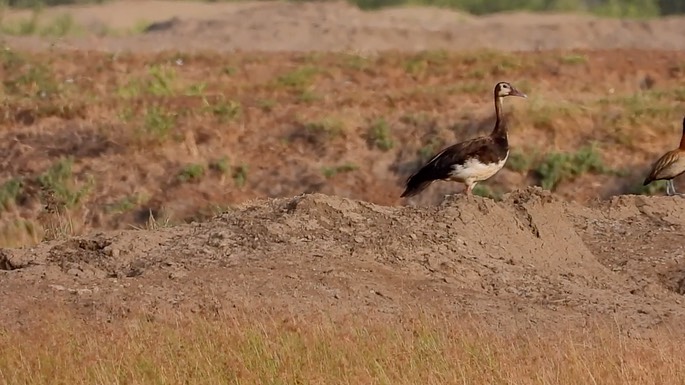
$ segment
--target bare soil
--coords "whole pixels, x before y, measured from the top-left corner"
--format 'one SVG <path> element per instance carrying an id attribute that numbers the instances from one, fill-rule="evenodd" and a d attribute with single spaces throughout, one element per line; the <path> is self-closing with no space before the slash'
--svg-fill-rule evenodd
<path id="1" fill-rule="evenodd" d="M 2 216 L 5 243 L 28 246 L 0 250 L 0 322 L 7 327 L 30 327 L 45 309 L 60 307 L 90 321 L 117 322 L 142 315 L 158 321 L 189 313 L 207 316 L 247 311 L 332 317 L 397 318 L 420 311 L 452 317 L 479 316 L 495 328 L 580 328 L 598 316 L 612 320 L 636 337 L 656 328 L 682 324 L 685 286 L 685 202 L 682 197 L 628 195 L 657 155 L 676 146 L 681 129 L 681 100 L 664 98 L 637 113 L 640 103 L 614 107 L 611 99 L 654 89 L 670 96 L 685 84 L 682 52 L 658 51 L 685 49 L 685 18 L 644 21 L 601 20 L 585 16 L 512 14 L 476 18 L 442 10 L 396 9 L 365 13 L 344 4 L 275 3 L 215 4 L 170 2 L 148 2 L 115 2 L 106 5 L 50 10 L 45 12 L 73 12 L 76 22 L 132 27 L 132 14 L 152 22 L 178 16 L 169 26 L 135 36 L 64 38 L 6 37 L 9 48 L 40 51 L 30 59 L 49 63 L 56 81 L 81 87 L 49 100 L 7 98 L 0 131 L 3 177 L 39 175 L 62 156 L 72 155 L 77 184 L 94 175 L 95 186 L 81 206 L 69 212 L 69 232 L 75 234 L 33 244 L 37 237 L 13 232 L 19 219 L 32 223 L 31 231 L 46 232 L 43 201 L 35 190 L 26 191 Z M 526 186 L 540 182 L 532 173 L 504 170 L 488 183 L 503 194 L 501 199 L 457 196 L 443 200 L 444 193 L 459 191 L 457 185 L 437 184 L 414 202 L 400 201 L 402 182 L 421 160 L 417 153 L 435 139 L 435 149 L 447 143 L 486 132 L 492 124 L 491 86 L 499 79 L 509 79 L 532 98 L 508 103 L 514 148 L 572 151 L 594 139 L 600 141 L 602 162 L 624 172 L 620 175 L 584 175 L 565 181 L 552 192 Z M 142 96 L 122 103 L 115 92 L 154 64 L 176 68 L 178 84 L 188 87 L 205 81 L 210 100 L 222 93 L 242 107 L 240 116 L 226 122 L 201 112 L 202 98 L 185 95 Z M 175 140 L 146 146 L 131 140 L 132 128 L 152 105 L 183 112 L 174 129 Z M 503 54 L 454 52 L 420 56 L 392 53 L 362 57 L 279 52 L 187 53 L 198 50 L 225 51 L 409 51 L 426 49 L 532 51 L 554 48 L 558 51 Z M 194 183 L 179 183 L 178 173 L 190 163 L 208 164 L 226 154 L 232 162 L 228 175 L 211 169 Z M 374 147 L 366 136 L 369 126 L 380 117 L 386 119 L 396 144 L 386 152 Z M 311 123 L 329 122 L 333 136 L 312 135 Z M 245 184 L 237 184 L 233 166 L 248 165 Z M 287 78 L 304 67 L 317 69 L 310 79 Z M 356 168 L 331 174 L 321 170 L 350 163 Z M 123 209 L 119 201 L 135 196 L 146 197 Z M 148 229 L 142 228 L 152 212 L 159 221 Z M 183 53 L 149 54 L 149 50 L 178 49 Z M 113 56 L 89 50 L 131 50 Z M 80 51 L 42 51 L 50 45 Z M 122 123 L 123 112 L 133 113 L 134 119 Z M 174 226 L 163 226 L 161 217 L 171 218 Z"/>
<path id="2" fill-rule="evenodd" d="M 499 329 L 555 330 L 582 326 L 605 315 L 633 336 L 640 336 L 656 327 L 680 325 L 685 314 L 682 303 L 685 263 L 682 227 L 685 223 L 685 211 L 680 197 L 619 197 L 590 208 L 566 202 L 536 187 L 511 193 L 499 204 L 487 198 L 458 196 L 432 208 L 390 207 L 319 194 L 250 202 L 206 222 L 148 231 L 123 230 L 42 243 L 32 248 L 3 250 L 0 290 L 3 296 L 2 325 L 27 327 L 46 309 L 66 308 L 81 317 L 111 323 L 142 315 L 154 321 L 184 314 L 212 316 L 265 312 L 282 316 L 347 318 L 361 316 L 379 320 L 409 316 L 419 311 L 444 317 L 476 317 Z"/>

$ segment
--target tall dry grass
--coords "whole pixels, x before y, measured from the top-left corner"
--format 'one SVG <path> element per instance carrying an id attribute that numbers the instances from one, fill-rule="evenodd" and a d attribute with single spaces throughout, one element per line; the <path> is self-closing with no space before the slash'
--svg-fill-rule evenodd
<path id="1" fill-rule="evenodd" d="M 656 337 L 638 340 L 625 337 L 614 327 L 604 325 L 581 330 L 561 331 L 552 335 L 527 333 L 506 334 L 489 332 L 475 323 L 428 319 L 402 324 L 367 322 L 343 326 L 331 322 L 305 321 L 283 323 L 274 321 L 260 322 L 233 319 L 207 320 L 196 318 L 170 325 L 143 321 L 115 327 L 95 326 L 63 317 L 57 320 L 44 320 L 41 327 L 20 333 L 0 332 L 0 381 L 5 384 L 391 384 L 569 384 L 641 384 L 685 384 L 685 345 L 682 333 L 663 331 Z"/>

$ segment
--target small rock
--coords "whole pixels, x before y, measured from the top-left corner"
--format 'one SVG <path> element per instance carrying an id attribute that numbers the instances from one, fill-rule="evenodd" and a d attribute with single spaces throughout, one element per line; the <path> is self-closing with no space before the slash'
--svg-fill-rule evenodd
<path id="1" fill-rule="evenodd" d="M 170 279 L 176 279 L 185 277 L 188 274 L 184 271 L 176 271 L 170 273 L 169 276 Z"/>
<path id="2" fill-rule="evenodd" d="M 73 268 L 67 271 L 67 274 L 77 276 L 81 273 L 81 270 Z"/>
<path id="3" fill-rule="evenodd" d="M 76 292 L 79 295 L 92 294 L 92 290 L 90 289 L 84 288 L 82 289 L 77 289 Z"/>
<path id="4" fill-rule="evenodd" d="M 53 289 L 59 291 L 63 291 L 67 289 L 64 286 L 60 285 L 49 285 L 47 286 Z"/>

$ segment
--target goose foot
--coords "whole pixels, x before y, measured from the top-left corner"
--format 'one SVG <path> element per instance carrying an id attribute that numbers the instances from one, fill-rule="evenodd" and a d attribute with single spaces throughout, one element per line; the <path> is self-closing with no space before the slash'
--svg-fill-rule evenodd
<path id="1" fill-rule="evenodd" d="M 473 184 L 467 184 L 465 191 L 464 189 L 464 194 L 468 197 L 474 196 L 473 195 L 473 188 L 475 187 L 476 183 L 471 183 Z"/>

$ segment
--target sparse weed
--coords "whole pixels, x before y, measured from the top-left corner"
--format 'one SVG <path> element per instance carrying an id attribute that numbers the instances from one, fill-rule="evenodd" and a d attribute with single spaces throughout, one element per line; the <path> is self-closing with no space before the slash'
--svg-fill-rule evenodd
<path id="1" fill-rule="evenodd" d="M 325 139 L 332 139 L 341 136 L 344 130 L 344 126 L 341 120 L 334 118 L 328 117 L 321 120 L 312 122 L 305 123 L 303 126 L 306 132 L 312 135 Z"/>
<path id="2" fill-rule="evenodd" d="M 530 170 L 533 166 L 537 157 L 537 153 L 532 150 L 526 150 L 522 151 L 516 150 L 512 150 L 507 161 L 506 166 L 510 170 L 518 172 L 526 172 Z"/>
<path id="3" fill-rule="evenodd" d="M 372 65 L 372 60 L 369 59 L 363 56 L 352 54 L 342 54 L 342 65 L 349 68 L 359 71 L 364 70 L 368 68 Z"/>
<path id="4" fill-rule="evenodd" d="M 82 33 L 82 27 L 77 26 L 73 18 L 70 14 L 63 14 L 58 16 L 42 29 L 40 33 L 42 36 L 63 37 L 69 35 L 73 35 Z"/>
<path id="5" fill-rule="evenodd" d="M 223 174 L 227 174 L 230 169 L 230 163 L 228 157 L 225 156 L 218 159 L 209 163 L 209 169 L 217 171 Z"/>
<path id="6" fill-rule="evenodd" d="M 338 174 L 342 173 L 346 173 L 354 171 L 358 169 L 358 166 L 352 163 L 347 162 L 341 165 L 332 166 L 328 167 L 323 167 L 322 172 L 326 178 L 331 178 Z"/>
<path id="7" fill-rule="evenodd" d="M 0 32 L 9 35 L 22 36 L 39 35 L 45 37 L 63 37 L 69 35 L 74 35 L 81 34 L 84 28 L 76 24 L 73 18 L 70 14 L 66 13 L 57 16 L 46 23 L 41 23 L 41 15 L 42 13 L 40 8 L 34 8 L 30 17 L 12 22 L 0 21 Z"/>
<path id="8" fill-rule="evenodd" d="M 491 14 L 496 12 L 519 11 L 543 12 L 547 11 L 580 12 L 589 12 L 599 16 L 621 18 L 645 18 L 682 12 L 682 6 L 678 3 L 650 1 L 600 1 L 592 2 L 561 0 L 545 1 L 523 1 L 511 2 L 460 0 L 449 0 L 438 2 L 431 0 L 352 0 L 352 2 L 363 9 L 375 9 L 391 5 L 397 6 L 410 4 L 419 5 L 437 5 L 458 10 L 477 15 Z"/>
<path id="9" fill-rule="evenodd" d="M 261 109 L 266 112 L 270 112 L 273 110 L 277 103 L 275 100 L 271 99 L 260 99 L 257 103 L 260 109 Z"/>
<path id="10" fill-rule="evenodd" d="M 160 65 L 153 65 L 148 70 L 149 78 L 147 82 L 147 92 L 152 95 L 157 96 L 167 96 L 173 94 L 175 89 L 176 72 L 172 67 Z"/>
<path id="11" fill-rule="evenodd" d="M 278 84 L 285 87 L 302 91 L 311 86 L 315 77 L 320 71 L 317 67 L 311 66 L 305 66 L 279 76 L 276 81 Z"/>
<path id="12" fill-rule="evenodd" d="M 4 221 L 0 222 L 0 247 L 17 247 L 34 245 L 44 240 L 44 232 L 40 225 L 34 221 L 23 219 L 14 219 L 12 220 Z M 2 337 L 2 333 L 0 333 L 0 338 Z"/>
<path id="13" fill-rule="evenodd" d="M 411 58 L 404 63 L 404 68 L 407 73 L 415 77 L 419 77 L 423 75 L 426 71 L 427 63 L 423 60 L 415 58 Z"/>
<path id="14" fill-rule="evenodd" d="M 421 126 L 427 124 L 431 118 L 429 114 L 425 112 L 419 112 L 417 113 L 409 113 L 404 115 L 400 118 L 400 122 L 413 126 Z"/>
<path id="15" fill-rule="evenodd" d="M 666 190 L 666 181 L 660 180 L 651 182 L 648 186 L 644 186 L 641 180 L 635 184 L 627 193 L 633 194 L 644 195 L 661 195 L 665 194 Z"/>
<path id="16" fill-rule="evenodd" d="M 76 183 L 72 170 L 73 162 L 73 158 L 63 158 L 55 163 L 42 174 L 38 176 L 37 180 L 40 186 L 57 199 L 57 204 L 69 208 L 73 207 L 81 202 L 91 190 L 94 184 L 94 179 L 89 178 L 87 182 L 80 186 Z"/>
<path id="17" fill-rule="evenodd" d="M 444 70 L 449 61 L 449 55 L 444 50 L 431 50 L 418 53 L 410 56 L 404 61 L 403 65 L 406 72 L 410 75 L 416 78 L 421 78 L 430 72 L 433 73 L 439 73 L 444 72 Z"/>
<path id="18" fill-rule="evenodd" d="M 476 195 L 489 198 L 498 201 L 502 199 L 502 194 L 500 191 L 496 191 L 488 186 L 483 184 L 477 184 L 473 189 L 473 194 Z"/>
<path id="19" fill-rule="evenodd" d="M 146 76 L 129 80 L 124 86 L 120 87 L 117 91 L 120 97 L 127 99 L 138 97 L 142 95 L 163 96 L 169 96 L 173 94 L 177 91 L 176 82 L 176 73 L 173 68 L 165 65 L 156 64 L 149 67 Z"/>
<path id="20" fill-rule="evenodd" d="M 0 29 L 4 34 L 13 35 L 33 35 L 37 33 L 39 29 L 39 22 L 41 9 L 37 7 L 32 10 L 31 15 L 28 19 L 23 19 L 12 23 L 8 23 L 3 20 Z"/>
<path id="21" fill-rule="evenodd" d="M 117 116 L 123 123 L 127 123 L 131 121 L 134 117 L 134 112 L 132 108 L 128 105 L 125 105 L 118 111 Z"/>
<path id="22" fill-rule="evenodd" d="M 242 113 L 242 107 L 240 103 L 236 101 L 232 100 L 226 100 L 223 94 L 215 103 L 211 103 L 205 98 L 203 98 L 204 109 L 210 112 L 218 119 L 219 123 L 225 123 L 232 120 L 236 119 L 240 117 Z"/>
<path id="23" fill-rule="evenodd" d="M 9 95 L 16 96 L 22 96 L 46 98 L 59 95 L 60 85 L 51 69 L 42 63 L 27 60 L 21 55 L 9 49 L 4 49 L 0 55 L 0 59 L 5 70 L 5 79 L 3 80 L 4 92 Z"/>
<path id="24" fill-rule="evenodd" d="M 566 103 L 550 102 L 541 97 L 531 97 L 524 107 L 526 112 L 519 118 L 525 119 L 531 123 L 534 128 L 551 131 L 555 131 L 555 122 L 561 118 L 570 118 L 577 115 L 577 113 L 583 106 Z"/>
<path id="25" fill-rule="evenodd" d="M 200 82 L 198 83 L 192 84 L 188 89 L 186 93 L 187 95 L 192 96 L 203 96 L 205 92 L 207 87 L 207 83 L 205 82 Z"/>
<path id="26" fill-rule="evenodd" d="M 546 155 L 536 167 L 535 171 L 539 177 L 541 185 L 544 189 L 554 190 L 561 181 L 568 179 L 572 179 L 580 175 L 590 172 L 605 174 L 614 172 L 605 166 L 595 145 L 590 145 L 583 147 L 574 153 L 563 153 L 553 152 Z"/>
<path id="27" fill-rule="evenodd" d="M 443 142 L 435 138 L 431 138 L 428 144 L 425 145 L 419 149 L 419 156 L 421 162 L 425 162 L 429 160 L 433 156 L 434 156 L 443 144 Z"/>
<path id="28" fill-rule="evenodd" d="M 451 95 L 469 94 L 478 95 L 482 95 L 490 90 L 490 86 L 480 81 L 465 81 L 460 83 L 444 87 L 446 94 Z"/>
<path id="29" fill-rule="evenodd" d="M 176 123 L 176 116 L 173 112 L 169 111 L 164 107 L 154 105 L 146 109 L 143 118 L 143 124 L 139 132 L 141 139 L 146 140 L 150 140 L 158 142 L 163 142 L 168 138 Z"/>
<path id="30" fill-rule="evenodd" d="M 130 30 L 128 34 L 135 35 L 141 34 L 148 29 L 148 28 L 151 24 L 151 22 L 147 20 L 140 19 L 136 21 L 134 25 Z"/>
<path id="31" fill-rule="evenodd" d="M 603 107 L 622 107 L 626 113 L 621 115 L 626 121 L 627 124 L 634 125 L 638 125 L 647 120 L 653 119 L 661 115 L 668 116 L 677 110 L 676 106 L 671 105 L 670 101 L 671 95 L 667 93 L 656 90 L 639 92 L 627 95 L 620 95 L 599 99 L 598 104 Z"/>
<path id="32" fill-rule="evenodd" d="M 496 76 L 500 76 L 518 69 L 522 67 L 522 63 L 521 59 L 513 55 L 505 54 L 501 56 L 500 60 L 491 65 L 490 74 Z"/>
<path id="33" fill-rule="evenodd" d="M 569 55 L 564 55 L 560 57 L 560 62 L 563 64 L 570 65 L 574 65 L 583 64 L 587 62 L 587 56 L 580 54 L 567 54 Z"/>
<path id="34" fill-rule="evenodd" d="M 231 76 L 235 75 L 237 73 L 238 69 L 234 66 L 224 66 L 221 71 L 224 75 Z"/>
<path id="35" fill-rule="evenodd" d="M 487 74 L 486 70 L 483 68 L 472 68 L 467 71 L 467 74 L 468 78 L 473 79 L 481 80 L 485 78 Z"/>
<path id="36" fill-rule="evenodd" d="M 182 183 L 190 182 L 194 182 L 200 180 L 204 176 L 205 170 L 205 166 L 201 164 L 188 164 L 181 169 L 178 175 L 178 180 Z"/>
<path id="37" fill-rule="evenodd" d="M 144 227 L 136 226 L 130 226 L 133 228 L 139 230 L 147 230 L 154 231 L 158 230 L 162 228 L 168 228 L 173 224 L 171 218 L 167 215 L 163 216 L 162 220 L 158 220 L 155 216 L 152 210 L 149 209 L 147 219 L 145 223 Z"/>
<path id="38" fill-rule="evenodd" d="M 301 90 L 297 98 L 299 102 L 304 103 L 312 103 L 322 99 L 322 97 L 318 94 L 312 90 L 308 89 L 304 89 L 302 90 Z"/>
<path id="39" fill-rule="evenodd" d="M 241 164 L 240 166 L 236 167 L 233 173 L 233 179 L 236 186 L 236 187 L 241 188 L 247 183 L 248 177 L 248 166 L 245 164 Z"/>
<path id="40" fill-rule="evenodd" d="M 388 151 L 394 147 L 394 143 L 390 129 L 388 123 L 382 118 L 380 118 L 373 122 L 373 124 L 369 128 L 367 135 L 367 138 L 370 144 L 378 148 L 383 151 Z"/>
<path id="41" fill-rule="evenodd" d="M 134 209 L 146 200 L 146 197 L 140 194 L 134 194 L 122 198 L 115 202 L 107 206 L 107 212 L 114 214 L 119 214 L 123 213 L 128 212 Z"/>
<path id="42" fill-rule="evenodd" d="M 0 208 L 4 211 L 6 211 L 15 204 L 16 200 L 18 196 L 21 192 L 23 187 L 23 182 L 17 178 L 13 178 L 3 183 L 0 187 Z"/>

